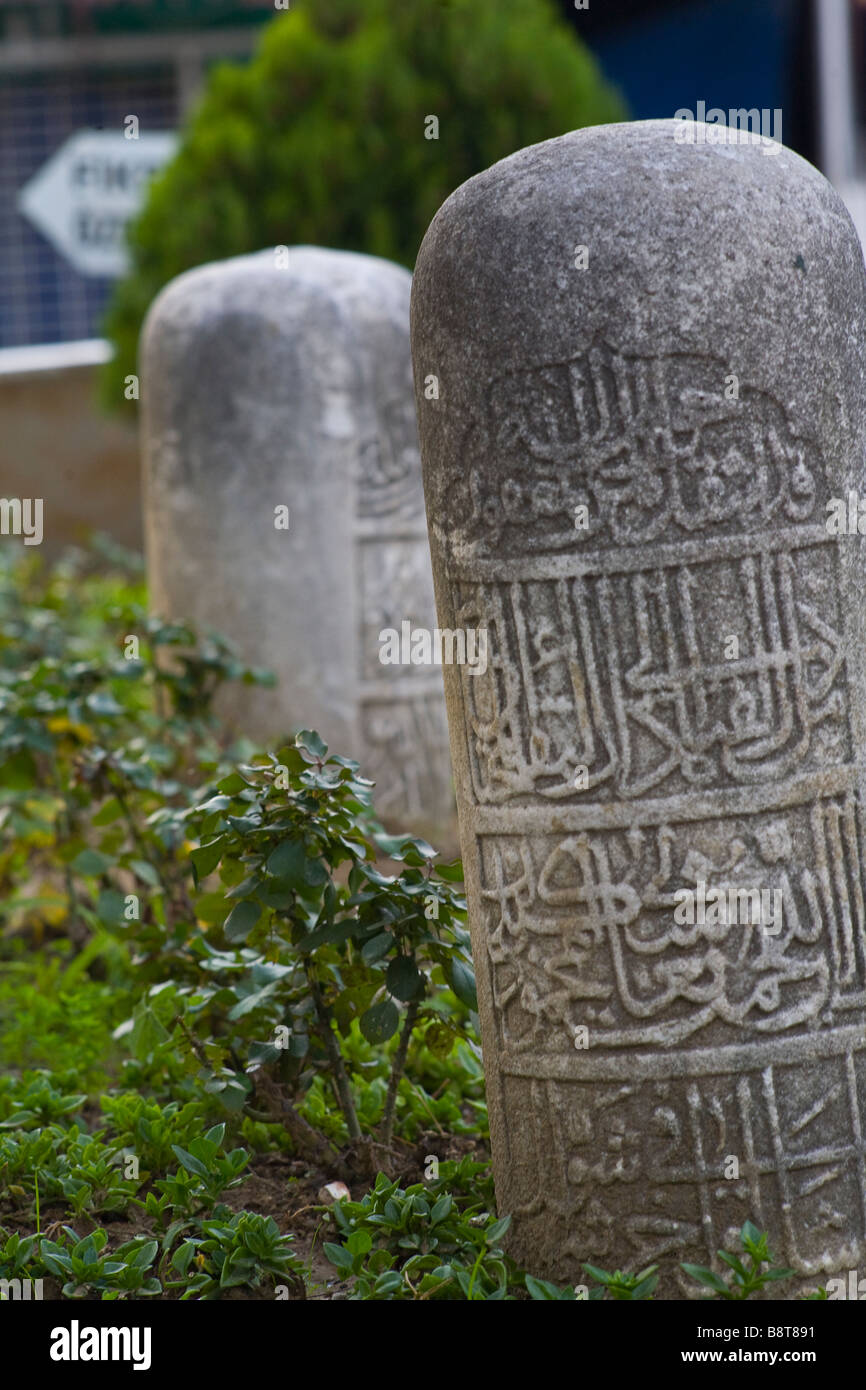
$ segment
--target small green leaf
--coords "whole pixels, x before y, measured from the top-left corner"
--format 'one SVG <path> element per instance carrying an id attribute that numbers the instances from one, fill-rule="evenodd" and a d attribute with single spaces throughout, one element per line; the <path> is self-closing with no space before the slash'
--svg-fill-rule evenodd
<path id="1" fill-rule="evenodd" d="M 196 806 L 196 810 L 202 812 L 207 812 L 211 814 L 227 809 L 231 804 L 231 798 L 224 795 L 214 796 Z"/>
<path id="2" fill-rule="evenodd" d="M 227 1016 L 233 1022 L 260 1007 L 271 998 L 277 987 L 277 982 L 272 982 L 253 992 L 244 997 L 230 1009 Z"/>
<path id="3" fill-rule="evenodd" d="M 306 854 L 303 841 L 296 839 L 286 839 L 271 852 L 267 862 L 267 870 L 273 877 L 286 881 L 289 886 L 294 887 L 302 885 L 305 881 L 304 875 Z"/>
<path id="4" fill-rule="evenodd" d="M 125 899 L 123 894 L 113 889 L 101 891 L 98 897 L 96 909 L 97 917 L 106 925 L 116 925 L 124 920 Z"/>
<path id="5" fill-rule="evenodd" d="M 244 878 L 242 869 L 241 877 L 224 896 L 232 900 L 245 898 L 250 896 L 256 892 L 264 881 L 257 872 Z"/>
<path id="6" fill-rule="evenodd" d="M 631 1296 L 632 1300 L 637 1301 L 648 1299 L 655 1289 L 658 1282 L 658 1276 L 655 1272 L 647 1277 L 639 1280 L 634 1286 L 631 1292 Z"/>
<path id="7" fill-rule="evenodd" d="M 559 1301 L 559 1291 L 555 1285 L 535 1278 L 527 1273 L 524 1281 L 527 1290 L 534 1301 Z"/>
<path id="8" fill-rule="evenodd" d="M 161 1045 L 167 1041 L 170 1035 L 151 1008 L 142 1004 L 135 1010 L 133 1027 L 129 1035 L 130 1050 L 137 1060 L 144 1061 Z"/>
<path id="9" fill-rule="evenodd" d="M 402 1274 L 394 1270 L 390 1270 L 380 1275 L 376 1280 L 374 1287 L 377 1293 L 394 1293 L 398 1291 L 402 1288 L 404 1283 Z"/>
<path id="10" fill-rule="evenodd" d="M 430 1213 L 430 1224 L 435 1225 L 442 1220 L 450 1213 L 452 1205 L 452 1198 L 450 1193 L 445 1193 L 435 1202 Z"/>
<path id="11" fill-rule="evenodd" d="M 172 1150 L 184 1168 L 205 1179 L 209 1178 L 209 1171 L 206 1165 L 200 1160 L 178 1145 L 172 1145 Z"/>
<path id="12" fill-rule="evenodd" d="M 107 800 L 96 814 L 91 819 L 91 824 L 100 827 L 107 825 L 118 819 L 123 813 L 123 809 L 119 801 L 116 797 L 112 797 Z"/>
<path id="13" fill-rule="evenodd" d="M 89 710 L 99 716 L 112 716 L 124 713 L 123 707 L 110 692 L 104 691 L 100 692 L 96 691 L 87 696 L 85 702 Z"/>
<path id="14" fill-rule="evenodd" d="M 369 1252 L 372 1247 L 372 1236 L 367 1230 L 360 1229 L 352 1232 L 348 1237 L 346 1241 L 346 1247 L 353 1256 L 358 1255 L 363 1255 Z"/>
<path id="15" fill-rule="evenodd" d="M 446 881 L 453 882 L 464 882 L 464 871 L 461 859 L 456 859 L 450 863 L 436 866 L 435 872 L 438 877 Z"/>
<path id="16" fill-rule="evenodd" d="M 723 1250 L 717 1250 L 718 1257 L 738 1274 L 743 1281 L 748 1280 L 748 1275 L 744 1265 L 737 1257 Z"/>
<path id="17" fill-rule="evenodd" d="M 473 1010 L 477 1010 L 478 1006 L 474 973 L 471 967 L 461 960 L 456 958 L 451 961 L 449 976 L 449 981 L 454 992 L 461 1001 Z"/>
<path id="18" fill-rule="evenodd" d="M 246 781 L 237 771 L 234 771 L 220 781 L 217 785 L 218 791 L 229 796 L 233 796 L 246 789 L 249 784 Z"/>
<path id="19" fill-rule="evenodd" d="M 393 935 L 388 932 L 381 932 L 367 941 L 361 949 L 361 955 L 365 964 L 372 965 L 385 956 L 391 950 L 395 943 Z"/>
<path id="20" fill-rule="evenodd" d="M 374 838 L 377 846 L 388 857 L 398 861 L 405 861 L 419 865 L 435 857 L 437 853 L 429 843 L 421 838 L 404 835 L 400 836 L 376 835 Z"/>
<path id="21" fill-rule="evenodd" d="M 758 1230 L 751 1220 L 746 1220 L 741 1229 L 740 1236 L 742 1244 L 751 1255 L 765 1248 L 766 1235 Z"/>
<path id="22" fill-rule="evenodd" d="M 200 847 L 193 851 L 190 856 L 193 867 L 196 886 L 215 869 L 221 858 L 224 842 L 224 837 L 220 836 L 208 844 Z"/>
<path id="23" fill-rule="evenodd" d="M 442 1059 L 450 1055 L 457 1040 L 457 1033 L 444 1021 L 435 1021 L 427 1028 L 424 1034 L 424 1044 L 435 1057 Z"/>
<path id="24" fill-rule="evenodd" d="M 196 1252 L 194 1244 L 190 1241 L 186 1242 L 177 1249 L 172 1257 L 171 1262 L 172 1267 L 183 1276 L 186 1275 L 189 1265 Z"/>
<path id="25" fill-rule="evenodd" d="M 208 924 L 218 924 L 223 922 L 226 916 L 228 905 L 225 895 L 220 891 L 202 894 L 194 900 L 194 908 L 197 919 Z"/>
<path id="26" fill-rule="evenodd" d="M 353 1264 L 353 1256 L 345 1247 L 329 1242 L 324 1242 L 322 1248 L 328 1260 L 340 1270 L 346 1272 L 351 1272 Z"/>
<path id="27" fill-rule="evenodd" d="M 151 886 L 157 888 L 161 887 L 159 876 L 154 866 L 146 861 L 139 859 L 130 860 L 130 867 L 135 873 L 137 877 Z"/>
<path id="28" fill-rule="evenodd" d="M 305 861 L 304 870 L 304 882 L 307 886 L 314 887 L 319 887 L 329 879 L 328 871 L 324 864 L 320 859 L 314 858 L 309 858 Z"/>
<path id="29" fill-rule="evenodd" d="M 307 764 L 297 747 L 287 746 L 278 751 L 276 758 L 276 764 L 286 767 L 288 773 L 296 775 L 306 769 Z"/>
<path id="30" fill-rule="evenodd" d="M 721 1278 L 708 1268 L 686 1263 L 681 1263 L 681 1267 L 692 1277 L 701 1283 L 711 1288 L 718 1293 L 728 1294 L 727 1286 Z"/>
<path id="31" fill-rule="evenodd" d="M 296 744 L 300 747 L 305 748 L 319 758 L 325 758 L 327 751 L 327 746 L 316 731 L 308 730 L 302 730 L 296 736 Z"/>
<path id="32" fill-rule="evenodd" d="M 140 1269 L 145 1269 L 151 1264 L 158 1250 L 158 1242 L 154 1240 L 145 1242 L 133 1256 L 130 1263 Z"/>
<path id="33" fill-rule="evenodd" d="M 486 1242 L 490 1245 L 496 1244 L 507 1231 L 511 1224 L 511 1216 L 507 1215 L 492 1223 L 484 1232 Z"/>
<path id="34" fill-rule="evenodd" d="M 72 861 L 71 867 L 76 873 L 90 877 L 101 875 L 116 864 L 116 860 L 93 849 L 87 849 L 80 852 Z"/>
<path id="35" fill-rule="evenodd" d="M 297 944 L 297 949 L 305 954 L 316 949 L 321 945 L 332 945 L 339 944 L 353 937 L 360 930 L 356 918 L 351 918 L 325 927 L 319 928 L 303 937 Z"/>
<path id="36" fill-rule="evenodd" d="M 388 1040 L 398 1029 L 400 1016 L 396 1005 L 390 1000 L 385 1000 L 373 1006 L 362 1015 L 359 1021 L 360 1030 L 365 1038 L 372 1043 L 382 1043 Z"/>
<path id="37" fill-rule="evenodd" d="M 385 979 L 386 987 L 393 996 L 405 1003 L 418 996 L 424 989 L 425 977 L 419 970 L 411 957 L 401 955 L 392 960 L 387 969 Z"/>
<path id="38" fill-rule="evenodd" d="M 232 942 L 239 942 L 244 940 L 257 922 L 261 915 L 261 907 L 258 903 L 247 900 L 239 903 L 234 907 L 225 922 L 224 931 L 227 939 Z"/>

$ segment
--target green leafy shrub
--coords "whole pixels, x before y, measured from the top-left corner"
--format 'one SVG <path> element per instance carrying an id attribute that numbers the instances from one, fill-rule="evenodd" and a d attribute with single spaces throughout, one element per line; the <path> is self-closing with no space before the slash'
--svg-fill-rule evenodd
<path id="1" fill-rule="evenodd" d="M 82 1093 L 65 1094 L 52 1082 L 59 1079 L 44 1071 L 40 1071 L 9 1095 L 7 1102 L 8 1109 L 4 1119 L 0 1123 L 0 1129 L 31 1129 L 49 1125 L 55 1121 L 79 1111 L 87 1096 Z"/>
<path id="2" fill-rule="evenodd" d="M 768 1248 L 768 1236 L 757 1229 L 751 1221 L 746 1221 L 741 1229 L 740 1238 L 743 1252 L 749 1259 L 747 1266 L 739 1256 L 723 1250 L 717 1252 L 719 1257 L 732 1272 L 727 1282 L 711 1269 L 683 1262 L 682 1268 L 702 1285 L 712 1290 L 718 1299 L 730 1301 L 741 1301 L 762 1290 L 767 1284 L 787 1279 L 795 1275 L 796 1271 L 790 1268 L 773 1266 L 773 1257 Z"/>
<path id="3" fill-rule="evenodd" d="M 63 1227 L 66 1240 L 62 1243 L 43 1238 L 40 1246 L 42 1261 L 49 1272 L 62 1280 L 64 1298 L 84 1299 L 98 1292 L 103 1300 L 112 1300 L 129 1296 L 146 1297 L 161 1294 L 162 1287 L 158 1279 L 148 1273 L 158 1252 L 158 1242 L 142 1238 L 136 1238 L 119 1246 L 112 1254 L 106 1250 L 108 1236 L 100 1227 L 80 1240 L 72 1227 Z"/>
<path id="4" fill-rule="evenodd" d="M 101 1097 L 101 1108 L 116 1134 L 117 1144 L 136 1153 L 143 1169 L 150 1171 L 162 1170 L 176 1159 L 179 1145 L 189 1149 L 192 1141 L 202 1134 L 207 1115 L 203 1102 L 192 1101 L 182 1105 L 175 1100 L 163 1106 L 139 1094 L 129 1092 Z"/>
<path id="5" fill-rule="evenodd" d="M 221 681 L 264 679 L 238 664 L 216 638 L 199 643 L 193 632 L 149 618 L 135 589 L 91 576 L 80 556 L 48 572 L 25 556 L 14 572 L 0 571 L 0 748 L 6 774 L 0 804 L 8 833 L 0 853 L 0 885 L 10 958 L 0 976 L 0 1008 L 19 1009 L 17 1062 L 35 1048 L 39 1060 L 55 1059 L 55 1082 L 72 1021 L 53 1035 L 59 1009 L 93 997 L 93 1046 L 128 1054 L 119 1078 L 126 1089 L 171 1093 L 177 1104 L 205 1095 L 257 1124 L 282 1120 L 297 1146 L 313 1138 L 310 1120 L 297 1111 L 307 1100 L 320 1139 L 308 1151 L 319 1160 L 373 1132 L 386 1149 L 400 1130 L 417 1133 L 428 1121 L 466 1128 L 462 1105 L 469 1098 L 483 1120 L 483 1086 L 472 1020 L 475 998 L 458 863 L 433 868 L 435 853 L 423 840 L 379 834 L 371 809 L 371 785 L 350 760 L 330 755 L 316 733 L 307 732 L 281 752 L 239 764 L 221 750 L 209 710 Z M 63 1114 L 45 1074 L 0 1112 L 12 1129 L 47 1126 Z M 156 1168 L 166 1164 L 165 1142 L 149 1130 L 150 1118 L 116 1116 L 127 1144 Z M 76 1211 L 103 1200 L 98 1182 L 81 1185 Z M 27 943 L 51 940 L 51 956 L 28 961 Z M 48 982 L 52 1003 L 36 1002 L 34 971 Z M 124 992 L 133 1012 L 118 1022 L 115 1011 Z M 430 1077 L 432 1099 L 419 1090 L 419 1078 Z M 21 1013 L 22 984 L 35 1002 Z M 170 667 L 157 659 L 166 648 L 173 654 Z M 80 1067 L 73 1033 L 67 1043 Z M 86 1098 L 73 1091 L 70 1109 Z"/>
<path id="6" fill-rule="evenodd" d="M 173 1144 L 174 1153 L 181 1166 L 181 1171 L 155 1184 L 158 1190 L 165 1193 L 173 1207 L 182 1211 L 196 1212 L 213 1207 L 223 1192 L 238 1185 L 242 1180 L 240 1176 L 250 1157 L 245 1149 L 237 1148 L 221 1156 L 220 1152 L 225 1136 L 225 1123 L 211 1128 L 206 1134 L 191 1141 L 189 1150 Z"/>
<path id="7" fill-rule="evenodd" d="M 200 974 L 186 1003 L 185 1032 L 204 1064 L 200 1076 L 230 1110 L 244 1107 L 251 1086 L 222 1058 L 248 1056 L 246 1070 L 257 1077 L 267 1067 L 289 1123 L 300 1133 L 292 1105 L 323 1072 L 334 1088 L 349 1143 L 361 1139 L 363 1131 L 346 1045 L 356 1022 L 364 1041 L 379 1050 L 397 1035 L 377 1120 L 380 1142 L 387 1148 L 393 1137 L 398 1095 L 417 1026 L 447 1054 L 465 1033 L 465 1022 L 476 1004 L 464 902 L 455 882 L 463 878 L 459 863 L 433 870 L 434 849 L 415 837 L 370 836 L 369 787 L 353 761 L 332 755 L 315 732 L 305 731 L 278 754 L 238 768 L 215 785 L 215 793 L 185 814 L 187 829 L 200 839 L 191 857 L 199 889 L 219 868 L 222 887 L 195 898 L 195 910 L 203 925 L 188 937 L 188 947 L 200 964 Z M 377 851 L 404 866 L 400 875 L 384 875 L 374 861 Z M 427 1002 L 447 989 L 454 1004 L 447 1016 Z M 206 1052 L 208 1024 L 218 1027 L 216 1063 Z M 206 1034 L 196 1049 L 193 1032 Z"/>
<path id="8" fill-rule="evenodd" d="M 117 1049 L 110 1035 L 125 1017 L 128 1006 L 123 996 L 105 982 L 79 971 L 75 977 L 67 974 L 72 964 L 68 941 L 57 939 L 49 950 L 32 951 L 25 940 L 13 938 L 8 944 L 9 957 L 0 970 L 0 1068 L 49 1069 L 55 1084 L 58 1072 L 74 1070 L 74 1084 L 91 1094 L 108 1084 L 106 1061 Z M 3 1092 L 0 1086 L 0 1118 L 3 1114 Z"/>
<path id="9" fill-rule="evenodd" d="M 325 1242 L 323 1251 L 342 1277 L 354 1280 L 350 1299 L 370 1301 L 446 1300 L 499 1301 L 510 1297 L 510 1285 L 520 1281 L 515 1266 L 504 1254 L 500 1243 L 510 1224 L 510 1217 L 496 1219 L 492 1181 L 484 1165 L 465 1158 L 460 1164 L 444 1163 L 437 1180 L 413 1185 L 404 1189 L 381 1173 L 361 1202 L 341 1201 L 334 1205 L 333 1216 L 342 1242 Z"/>
<path id="10" fill-rule="evenodd" d="M 613 1301 L 648 1301 L 652 1299 L 658 1282 L 658 1266 L 652 1265 L 635 1274 L 629 1274 L 619 1270 L 612 1272 L 606 1271 L 586 1262 L 583 1267 L 598 1286 L 590 1290 L 588 1296 L 588 1300 L 600 1300 L 607 1294 Z"/>
<path id="11" fill-rule="evenodd" d="M 10 1233 L 0 1225 L 0 1278 L 10 1280 L 17 1278 L 29 1278 L 35 1267 L 37 1237 L 33 1236 L 22 1238 L 18 1232 Z"/>
<path id="12" fill-rule="evenodd" d="M 292 1251 L 292 1236 L 281 1234 L 274 1219 L 243 1211 L 224 1219 L 205 1220 L 201 1226 L 201 1234 L 189 1238 L 180 1245 L 172 1258 L 172 1268 L 182 1276 L 180 1280 L 170 1282 L 168 1287 L 185 1289 L 180 1298 L 208 1300 L 218 1297 L 223 1290 L 239 1286 L 255 1289 L 265 1281 L 281 1281 L 299 1297 L 305 1296 L 301 1262 Z"/>
<path id="13" fill-rule="evenodd" d="M 621 101 L 602 80 L 594 61 L 548 0 L 300 0 L 265 29 L 260 51 L 248 66 L 220 66 L 212 70 L 204 98 L 183 134 L 177 157 L 152 185 L 146 207 L 130 231 L 132 271 L 116 288 L 106 325 L 118 351 L 105 376 L 105 403 L 123 409 L 125 375 L 135 372 L 139 329 L 152 298 L 171 278 L 198 264 L 276 245 L 309 244 L 368 252 L 412 266 L 425 230 L 441 203 L 465 180 L 518 149 L 576 128 L 622 119 Z M 439 119 L 438 139 L 425 138 L 425 125 L 431 115 Z"/>

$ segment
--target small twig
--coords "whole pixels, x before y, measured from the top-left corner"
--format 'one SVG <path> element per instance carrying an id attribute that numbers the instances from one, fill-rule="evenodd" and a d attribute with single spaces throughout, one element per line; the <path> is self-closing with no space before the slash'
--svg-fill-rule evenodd
<path id="1" fill-rule="evenodd" d="M 124 790 L 109 775 L 109 781 L 119 805 L 134 845 L 140 858 L 147 863 L 151 862 L 148 847 L 142 838 L 141 833 L 129 806 Z M 171 889 L 171 885 L 167 884 L 159 868 L 155 867 L 155 871 L 164 899 L 168 925 L 173 928 L 175 924 L 175 915 Z"/>
<path id="2" fill-rule="evenodd" d="M 399 1084 L 404 1072 L 412 1033 L 417 1017 L 419 1005 L 415 999 L 409 1002 L 398 1046 L 393 1058 L 382 1118 L 381 1141 L 386 1148 L 390 1147 L 393 1133 Z"/>
<path id="3" fill-rule="evenodd" d="M 410 1083 L 417 1097 L 429 1115 L 436 1129 L 440 1135 L 447 1133 L 439 1123 L 435 1115 L 428 1105 L 422 1089 L 410 1081 Z"/>
<path id="4" fill-rule="evenodd" d="M 206 1054 L 198 1041 L 191 1032 L 182 1016 L 178 1013 L 173 1020 L 174 1025 L 179 1025 L 194 1055 L 203 1067 L 209 1067 L 210 1065 Z"/>
<path id="5" fill-rule="evenodd" d="M 315 1006 L 324 1045 L 331 1065 L 340 1106 L 347 1124 L 350 1140 L 355 1141 L 362 1139 L 362 1133 L 355 1108 L 342 1055 L 332 1027 L 332 1015 L 323 998 L 320 987 L 311 972 L 309 965 L 306 961 L 304 968 Z"/>
<path id="6" fill-rule="evenodd" d="M 316 1228 L 310 1248 L 309 1256 L 308 1271 L 310 1282 L 312 1282 L 312 1265 L 315 1248 L 318 1237 L 326 1218 L 323 1216 Z"/>
<path id="7" fill-rule="evenodd" d="M 438 1293 L 450 1284 L 454 1283 L 453 1277 L 449 1276 L 443 1283 L 435 1285 L 422 1294 L 418 1295 L 419 1301 L 429 1299 L 433 1294 Z"/>
<path id="8" fill-rule="evenodd" d="M 68 900 L 68 912 L 69 938 L 77 950 L 81 950 L 87 935 L 87 927 L 79 915 L 79 903 L 75 889 L 74 878 L 70 863 L 64 864 L 64 878 Z M 66 792 L 52 765 L 52 781 L 58 796 L 62 802 L 62 808 L 58 817 L 61 827 L 61 833 L 67 838 L 71 838 L 74 828 L 74 818 Z M 76 927 L 80 929 L 77 941 L 73 931 Z"/>
<path id="9" fill-rule="evenodd" d="M 281 1120 L 300 1154 L 327 1172 L 333 1172 L 338 1179 L 347 1183 L 353 1179 L 353 1175 L 344 1161 L 318 1132 L 309 1124 L 290 1101 L 281 1092 L 273 1080 L 262 1071 L 255 1076 L 256 1092 L 269 1107 L 271 1120 Z"/>
<path id="10" fill-rule="evenodd" d="M 324 1204 L 320 1203 L 318 1204 L 309 1204 L 291 1212 L 288 1215 L 288 1220 L 292 1222 L 296 1220 L 300 1215 L 312 1210 L 322 1210 Z"/>

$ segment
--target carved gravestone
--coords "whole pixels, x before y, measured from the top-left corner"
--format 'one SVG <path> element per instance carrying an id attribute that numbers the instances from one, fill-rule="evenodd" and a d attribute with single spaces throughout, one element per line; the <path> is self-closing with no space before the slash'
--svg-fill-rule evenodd
<path id="1" fill-rule="evenodd" d="M 852 489 L 866 497 L 866 291 L 862 253 L 846 208 L 822 176 L 791 152 L 759 143 L 683 143 L 675 120 L 585 129 L 517 153 L 461 186 L 437 214 L 420 251 L 413 289 L 412 336 L 424 477 L 440 624 L 487 629 L 487 673 L 444 672 L 477 975 L 499 1211 L 514 1213 L 512 1252 L 534 1273 L 581 1283 L 581 1261 L 636 1270 L 659 1260 L 669 1271 L 659 1291 L 674 1298 L 694 1289 L 675 1262 L 711 1263 L 747 1218 L 770 1233 L 774 1254 L 814 1283 L 866 1261 L 866 956 L 863 829 L 866 732 L 866 539 L 826 525 Z M 782 906 L 771 920 L 754 912 L 755 892 Z M 440 398 L 427 399 L 423 383 L 436 374 Z"/>
<path id="2" fill-rule="evenodd" d="M 379 632 L 435 622 L 408 345 L 409 272 L 369 256 L 321 249 L 285 247 L 198 268 L 179 277 L 156 299 L 143 330 L 142 357 L 145 534 L 152 610 L 169 619 L 188 619 L 229 636 L 246 662 L 275 671 L 276 689 L 240 688 L 223 698 L 222 714 L 249 736 L 272 740 L 304 727 L 316 727 L 334 751 L 359 759 L 364 774 L 376 780 L 375 807 L 381 816 L 434 828 L 451 815 L 452 800 L 441 670 L 433 666 L 381 664 Z"/>

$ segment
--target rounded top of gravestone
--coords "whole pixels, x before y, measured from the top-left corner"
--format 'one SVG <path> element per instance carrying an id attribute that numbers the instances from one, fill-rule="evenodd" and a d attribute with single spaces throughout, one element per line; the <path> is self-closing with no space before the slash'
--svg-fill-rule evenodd
<path id="1" fill-rule="evenodd" d="M 355 252 L 308 246 L 280 246 L 198 266 L 174 278 L 155 298 L 146 317 L 141 335 L 142 351 L 155 331 L 191 329 L 224 316 L 257 314 L 282 326 L 286 324 L 286 311 L 293 301 L 297 312 L 310 312 L 316 303 L 338 307 L 339 312 L 358 312 L 365 321 L 372 316 L 405 318 L 412 277 L 407 269 L 381 258 Z"/>
<path id="2" fill-rule="evenodd" d="M 586 469 L 587 435 L 614 500 L 624 490 L 612 416 L 631 420 L 651 494 L 655 454 L 677 449 L 724 412 L 725 390 L 736 395 L 744 432 L 755 409 L 772 422 L 765 446 L 772 452 L 778 439 L 823 441 L 832 473 L 835 449 L 866 391 L 866 269 L 856 229 L 840 197 L 820 173 L 795 153 L 757 134 L 701 123 L 671 119 L 587 128 L 526 148 L 467 181 L 438 210 L 419 251 L 412 288 L 412 349 L 431 530 L 453 548 L 499 535 L 505 508 L 523 545 L 548 545 L 563 479 Z M 653 429 L 649 405 L 664 391 L 666 436 Z M 531 491 L 534 528 L 518 525 Z M 511 478 L 505 500 L 497 501 L 502 475 Z M 438 382 L 434 400 L 423 389 L 431 376 Z M 557 544 L 574 545 L 574 529 L 559 536 Z"/>
<path id="3" fill-rule="evenodd" d="M 675 337 L 702 325 L 708 301 L 727 308 L 731 323 L 779 312 L 797 321 L 808 302 L 803 328 L 821 299 L 842 315 L 851 283 L 862 275 L 862 251 L 849 213 L 828 180 L 802 158 L 764 135 L 675 118 L 584 128 L 519 151 L 467 181 L 447 199 L 432 222 L 419 251 L 413 293 L 414 300 L 437 299 L 437 321 L 459 338 L 465 323 L 474 319 L 481 300 L 509 327 L 517 358 L 544 342 L 558 352 L 557 303 L 573 307 L 580 300 L 596 322 Z"/>
<path id="4" fill-rule="evenodd" d="M 706 287 L 714 287 L 713 299 L 729 301 L 732 315 L 763 308 L 755 292 L 755 279 L 782 304 L 792 296 L 791 308 L 815 285 L 860 272 L 862 255 L 851 217 L 835 190 L 813 166 L 771 138 L 736 129 L 673 118 L 584 128 L 519 151 L 465 182 L 450 196 L 433 219 L 419 251 L 413 295 L 417 300 L 435 293 L 449 325 L 474 315 L 479 293 L 514 324 L 515 344 L 532 320 L 539 293 L 546 300 L 552 288 L 572 302 L 590 282 L 601 312 L 636 326 L 649 324 L 658 301 L 676 290 L 678 320 L 684 332 L 703 315 Z M 588 276 L 575 264 L 580 246 L 585 246 Z M 607 303 L 598 292 L 605 281 L 610 288 Z M 540 337 L 551 325 L 539 323 Z"/>
<path id="5" fill-rule="evenodd" d="M 273 433 L 272 421 L 294 422 L 282 448 L 296 448 L 307 457 L 309 437 L 320 427 L 327 439 L 375 441 L 385 430 L 406 441 L 417 461 L 417 438 L 412 399 L 408 335 L 411 276 L 406 269 L 382 259 L 353 252 L 305 246 L 275 248 L 197 267 L 177 277 L 156 297 L 145 320 L 139 347 L 143 428 L 148 438 L 170 431 L 209 441 L 197 464 L 188 450 L 179 450 L 186 476 L 202 478 L 217 454 L 227 458 L 234 450 L 241 478 L 246 457 L 263 458 L 266 451 L 243 445 L 251 430 Z"/>

